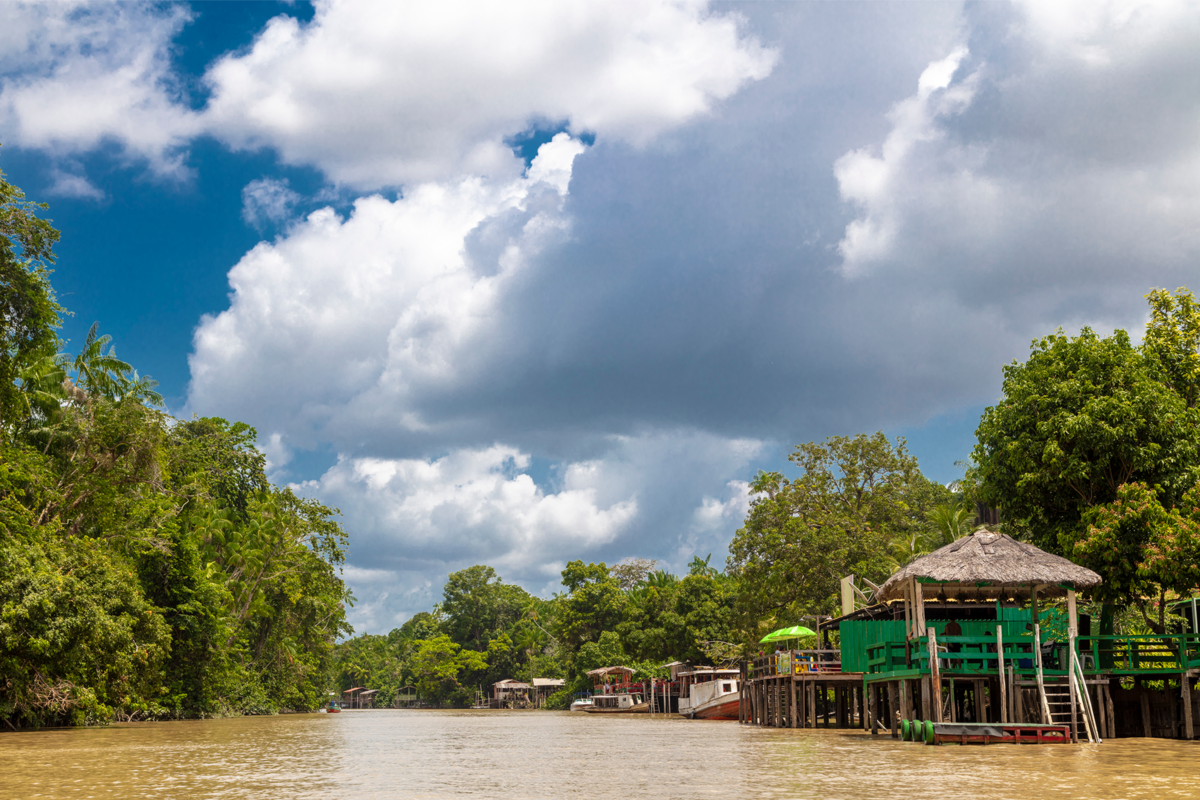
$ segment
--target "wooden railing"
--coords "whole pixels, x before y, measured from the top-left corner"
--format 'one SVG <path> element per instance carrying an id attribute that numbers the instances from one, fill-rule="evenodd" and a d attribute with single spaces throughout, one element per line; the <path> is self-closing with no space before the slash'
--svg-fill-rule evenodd
<path id="1" fill-rule="evenodd" d="M 1165 635 L 1085 636 L 1077 638 L 1077 653 L 1085 675 L 1119 674 L 1140 675 L 1200 668 L 1200 634 L 1167 634 Z M 959 674 L 995 675 L 999 667 L 995 636 L 937 636 L 939 670 Z M 923 674 L 930 672 L 928 637 L 919 637 L 906 642 L 890 641 L 867 646 L 867 673 L 886 673 L 915 670 Z M 1032 675 L 1036 671 L 1032 635 L 1004 639 L 1003 648 L 1006 668 L 1012 667 L 1018 675 Z M 1043 667 L 1046 674 L 1066 674 L 1068 668 L 1067 643 L 1051 640 L 1042 644 Z"/>
<path id="2" fill-rule="evenodd" d="M 749 678 L 755 678 L 814 673 L 841 673 L 841 651 L 834 649 L 821 650 L 796 650 L 780 651 L 754 659 L 749 666 Z"/>

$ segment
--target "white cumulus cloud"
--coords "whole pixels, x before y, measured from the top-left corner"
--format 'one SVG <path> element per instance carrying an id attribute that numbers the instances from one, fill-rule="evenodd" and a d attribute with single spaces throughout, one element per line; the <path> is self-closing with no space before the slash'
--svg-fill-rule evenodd
<path id="1" fill-rule="evenodd" d="M 571 0 L 552 3 L 445 2 L 434 4 L 324 0 L 309 24 L 284 14 L 272 20 L 247 51 L 230 54 L 211 66 L 206 77 L 214 92 L 204 116 L 212 133 L 237 148 L 274 147 L 286 162 L 316 165 L 335 181 L 367 189 L 472 174 L 511 175 L 521 167 L 504 141 L 536 124 L 567 122 L 571 129 L 639 143 L 707 111 L 749 81 L 767 76 L 777 54 L 741 33 L 737 15 L 711 13 L 703 0 L 601 3 Z"/>
<path id="2" fill-rule="evenodd" d="M 180 102 L 170 65 L 169 44 L 191 17 L 183 6 L 71 2 L 51 3 L 0 3 L 0 127 L 7 143 L 64 155 L 92 150 L 109 141 L 119 145 L 127 157 L 145 161 L 155 173 L 176 178 L 185 173 L 182 150 L 201 129 L 197 114 Z M 83 183 L 64 183 L 62 191 L 88 192 Z"/>
<path id="3" fill-rule="evenodd" d="M 298 446 L 309 446 L 328 425 L 427 431 L 428 423 L 411 399 L 412 392 L 453 383 L 474 358 L 500 293 L 545 242 L 565 235 L 568 221 L 560 214 L 573 160 L 585 148 L 564 132 L 540 148 L 527 177 L 497 183 L 474 177 L 452 183 L 422 183 L 394 202 L 376 195 L 358 200 L 348 220 L 327 208 L 314 213 L 274 243 L 260 243 L 231 270 L 232 304 L 228 310 L 202 320 L 195 335 L 189 403 L 196 408 L 225 408 L 232 416 L 258 418 L 265 412 Z M 473 258 L 468 236 L 474 233 L 486 257 Z"/>

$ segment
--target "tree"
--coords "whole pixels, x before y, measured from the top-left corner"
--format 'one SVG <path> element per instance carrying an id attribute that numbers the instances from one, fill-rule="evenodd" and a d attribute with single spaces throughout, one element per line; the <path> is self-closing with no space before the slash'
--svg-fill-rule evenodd
<path id="1" fill-rule="evenodd" d="M 477 565 L 449 575 L 443 590 L 444 600 L 440 608 L 444 616 L 443 629 L 455 643 L 477 650 L 486 650 L 491 640 L 506 631 L 521 617 L 529 596 L 521 587 L 504 583 L 491 566 Z"/>
<path id="2" fill-rule="evenodd" d="M 627 599 L 616 579 L 611 576 L 605 563 L 585 565 L 580 559 L 568 563 L 562 572 L 562 583 L 570 593 L 561 603 L 557 626 L 559 639 L 571 649 L 576 649 L 586 641 L 596 642 L 602 632 L 614 630 L 622 618 Z"/>
<path id="3" fill-rule="evenodd" d="M 1086 328 L 1074 338 L 1060 332 L 1034 341 L 1028 361 L 1005 366 L 1002 402 L 985 410 L 977 431 L 978 441 L 974 452 L 982 501 L 1002 511 L 1006 519 L 1043 548 L 1070 557 L 1087 510 L 1115 501 L 1122 485 L 1138 482 L 1154 487 L 1164 507 L 1175 505 L 1200 477 L 1200 420 L 1195 409 L 1157 375 L 1160 369 L 1131 344 L 1128 335 L 1121 329 L 1105 339 Z"/>
<path id="4" fill-rule="evenodd" d="M 1091 593 L 1110 606 L 1134 606 L 1153 630 L 1165 632 L 1167 597 L 1200 586 L 1200 556 L 1196 536 L 1200 488 L 1200 314 L 1191 292 L 1181 288 L 1173 294 L 1157 289 L 1146 295 L 1152 311 L 1141 348 L 1135 347 L 1121 329 L 1105 339 L 1086 328 L 1074 338 L 1060 332 L 1033 342 L 1029 360 L 1004 367 L 1003 400 L 983 414 L 975 450 L 977 492 L 983 501 L 1001 510 L 1009 527 L 1039 545 L 1097 571 L 1105 582 Z"/>
<path id="5" fill-rule="evenodd" d="M 888 557 L 889 543 L 922 526 L 926 511 L 936 501 L 947 499 L 950 491 L 925 479 L 901 438 L 893 445 L 881 432 L 871 436 L 839 437 L 798 446 L 789 458 L 803 473 L 793 481 L 776 472 L 761 472 L 750 487 L 754 496 L 748 516 L 730 544 L 729 570 L 741 584 L 741 603 L 754 620 L 787 608 L 794 615 L 834 610 L 841 577 L 852 573 L 878 582 L 886 578 L 892 567 Z"/>
<path id="6" fill-rule="evenodd" d="M 627 557 L 610 568 L 610 573 L 619 583 L 623 591 L 628 591 L 642 584 L 658 565 L 657 560 L 633 557 Z"/>
<path id="7" fill-rule="evenodd" d="M 49 281 L 50 266 L 54 261 L 53 246 L 60 235 L 49 223 L 36 215 L 45 205 L 26 201 L 23 192 L 6 181 L 0 171 L 0 424 L 12 424 L 29 412 L 29 401 L 16 384 L 23 366 L 45 353 L 54 351 L 58 344 L 57 331 L 63 310 L 57 303 Z"/>

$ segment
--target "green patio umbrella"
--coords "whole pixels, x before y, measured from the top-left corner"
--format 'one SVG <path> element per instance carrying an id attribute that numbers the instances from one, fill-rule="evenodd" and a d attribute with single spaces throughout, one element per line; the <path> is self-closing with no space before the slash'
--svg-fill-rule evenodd
<path id="1" fill-rule="evenodd" d="M 817 635 L 817 633 L 806 627 L 798 625 L 777 630 L 769 634 L 759 641 L 761 643 L 767 643 Z"/>

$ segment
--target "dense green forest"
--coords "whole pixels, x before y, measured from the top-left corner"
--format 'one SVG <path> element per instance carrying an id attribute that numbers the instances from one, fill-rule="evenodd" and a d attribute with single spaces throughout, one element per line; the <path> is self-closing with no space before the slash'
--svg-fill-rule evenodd
<path id="1" fill-rule="evenodd" d="M 336 640 L 351 632 L 345 621 L 346 589 L 340 577 L 346 539 L 331 509 L 269 484 L 252 427 L 215 418 L 175 419 L 165 413 L 155 383 L 118 358 L 109 340 L 94 325 L 76 354 L 65 353 L 57 332 L 64 310 L 57 303 L 49 280 L 57 232 L 0 172 L 0 649 L 0 719 L 10 727 L 221 715 L 313 709 L 325 700 Z"/>

